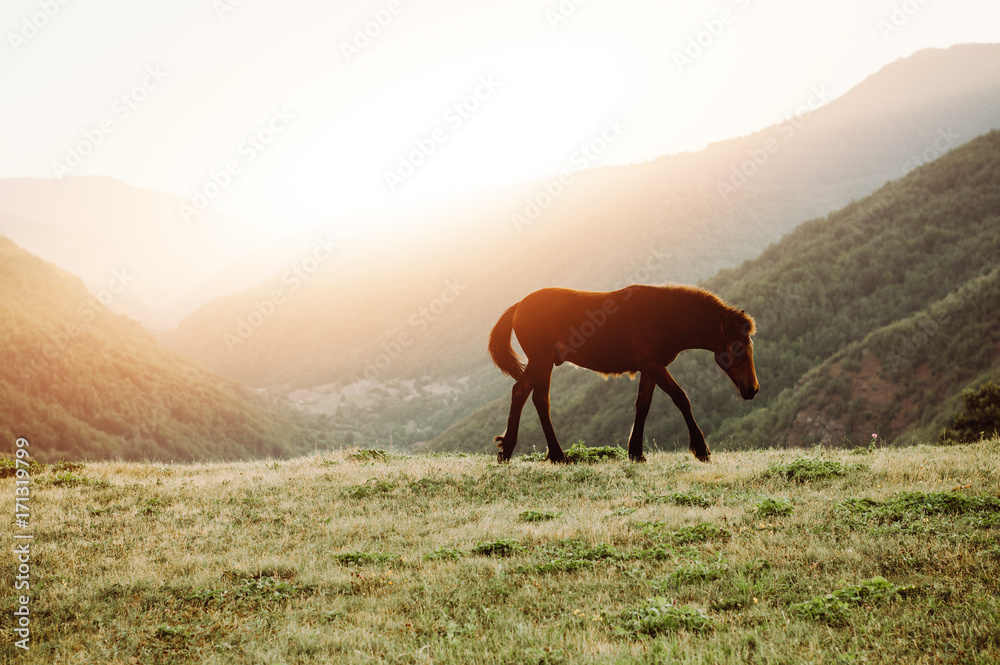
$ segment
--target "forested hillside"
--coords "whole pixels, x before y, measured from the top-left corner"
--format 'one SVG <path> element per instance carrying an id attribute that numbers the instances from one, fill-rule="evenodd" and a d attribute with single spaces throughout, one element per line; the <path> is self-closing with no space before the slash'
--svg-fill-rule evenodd
<path id="1" fill-rule="evenodd" d="M 271 455 L 280 456 L 312 450 L 319 442 L 300 417 L 261 398 L 232 381 L 210 373 L 165 350 L 135 322 L 107 310 L 104 305 L 122 291 L 127 277 L 91 297 L 80 280 L 28 253 L 0 235 L 0 402 L 0 438 L 8 443 L 21 436 L 31 441 L 31 457 L 39 461 L 119 458 L 160 460 L 241 459 Z"/>
<path id="2" fill-rule="evenodd" d="M 935 428 L 953 414 L 961 389 L 996 372 L 1000 355 L 1000 311 L 996 271 L 1000 261 L 1000 132 L 993 131 L 832 214 L 806 222 L 754 259 L 705 281 L 704 285 L 755 316 L 759 327 L 754 354 L 762 390 L 753 402 L 743 402 L 707 352 L 687 352 L 671 368 L 691 397 L 696 416 L 712 442 L 724 442 L 731 437 L 741 445 L 799 445 L 821 440 L 865 439 L 875 432 L 888 439 L 903 437 L 917 427 Z M 631 420 L 635 386 L 618 381 L 595 382 L 582 372 L 556 373 L 553 422 L 567 440 L 581 437 L 593 442 L 625 441 Z M 503 430 L 504 398 L 434 440 L 432 448 L 480 450 L 489 437 Z M 647 435 L 667 447 L 686 440 L 685 429 L 669 400 L 659 393 L 647 423 Z M 533 437 L 537 431 L 529 408 L 526 419 Z M 559 404 L 561 391 L 574 397 Z"/>

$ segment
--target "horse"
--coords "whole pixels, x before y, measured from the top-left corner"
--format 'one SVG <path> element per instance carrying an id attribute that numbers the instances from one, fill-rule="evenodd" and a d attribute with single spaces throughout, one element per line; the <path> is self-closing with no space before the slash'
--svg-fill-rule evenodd
<path id="1" fill-rule="evenodd" d="M 515 380 L 506 430 L 496 438 L 498 462 L 508 462 L 516 448 L 520 415 L 530 393 L 549 448 L 547 458 L 554 463 L 568 462 L 555 434 L 549 412 L 549 391 L 552 368 L 567 362 L 608 376 L 639 375 L 639 386 L 635 406 L 635 417 L 628 441 L 628 454 L 631 461 L 644 462 L 643 445 L 644 426 L 656 386 L 665 391 L 682 414 L 690 434 L 690 450 L 699 461 L 708 462 L 711 454 L 703 434 L 692 414 L 690 400 L 666 368 L 685 349 L 703 349 L 714 352 L 717 363 L 727 375 L 745 400 L 753 399 L 759 389 L 753 358 L 752 336 L 756 331 L 755 321 L 743 310 L 737 310 L 706 289 L 684 285 L 633 285 L 611 292 L 583 291 L 565 288 L 544 288 L 533 292 L 506 310 L 489 333 L 488 351 L 496 367 Z M 512 331 L 527 357 L 526 365 L 510 344 Z"/>

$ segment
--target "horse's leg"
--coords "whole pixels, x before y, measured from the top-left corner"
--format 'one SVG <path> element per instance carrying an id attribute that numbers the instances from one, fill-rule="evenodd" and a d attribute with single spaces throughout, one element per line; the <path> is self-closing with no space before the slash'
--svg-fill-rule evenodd
<path id="1" fill-rule="evenodd" d="M 552 368 L 551 362 L 544 369 L 537 370 L 534 375 L 534 390 L 532 396 L 533 403 L 537 411 L 546 440 L 548 449 L 548 460 L 554 463 L 568 462 L 557 440 L 550 416 L 549 390 Z M 527 371 L 531 371 L 530 366 Z"/>
<path id="2" fill-rule="evenodd" d="M 638 393 L 635 404 L 635 420 L 628 441 L 628 452 L 630 460 L 637 462 L 646 462 L 643 452 L 643 437 L 645 421 L 649 411 L 652 397 L 655 390 L 656 384 L 650 372 L 641 372 Z"/>
<path id="3" fill-rule="evenodd" d="M 503 434 L 494 438 L 499 449 L 498 454 L 498 462 L 504 462 L 509 461 L 516 446 L 521 413 L 527 399 L 533 388 L 533 382 L 530 375 L 526 373 L 513 385 L 511 403 L 506 430 Z"/>
<path id="4" fill-rule="evenodd" d="M 693 416 L 690 402 L 686 394 L 669 373 L 665 367 L 656 367 L 654 377 L 656 384 L 668 394 L 682 414 L 689 430 L 690 438 L 690 449 L 693 455 L 701 461 L 706 462 L 710 461 L 710 452 L 707 446 L 704 435 Z"/>

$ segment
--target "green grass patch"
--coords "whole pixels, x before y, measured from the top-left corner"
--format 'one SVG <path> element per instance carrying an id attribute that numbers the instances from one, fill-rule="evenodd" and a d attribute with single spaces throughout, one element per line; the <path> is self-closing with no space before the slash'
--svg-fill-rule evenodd
<path id="1" fill-rule="evenodd" d="M 396 554 L 376 552 L 346 552 L 333 555 L 333 560 L 343 565 L 394 565 L 402 563 L 402 559 L 400 555 Z"/>
<path id="2" fill-rule="evenodd" d="M 697 584 L 713 581 L 722 578 L 727 572 L 726 567 L 709 565 L 695 560 L 678 568 L 661 581 L 652 583 L 653 588 L 661 591 L 672 588 L 676 589 L 686 585 Z"/>
<path id="3" fill-rule="evenodd" d="M 556 519 L 562 515 L 562 512 L 556 511 L 541 511 L 527 510 L 519 513 L 518 517 L 519 521 L 533 523 L 547 521 Z"/>
<path id="4" fill-rule="evenodd" d="M 936 492 L 900 492 L 881 502 L 867 498 L 853 498 L 839 502 L 835 507 L 835 513 L 855 528 L 876 526 L 917 533 L 951 527 L 961 524 L 982 528 L 1000 528 L 1000 498 L 989 496 L 973 496 L 950 491 Z"/>
<path id="5" fill-rule="evenodd" d="M 389 460 L 391 456 L 387 451 L 380 449 L 358 449 L 350 452 L 347 456 L 348 460 L 356 462 L 385 462 Z"/>
<path id="6" fill-rule="evenodd" d="M 803 483 L 845 476 L 848 468 L 842 463 L 834 460 L 823 459 L 816 457 L 801 457 L 790 463 L 774 465 L 766 470 L 762 477 L 766 479 L 778 479 L 792 482 Z"/>
<path id="7" fill-rule="evenodd" d="M 512 539 L 501 539 L 494 541 L 477 543 L 472 549 L 472 553 L 483 556 L 498 557 L 510 557 L 528 550 L 516 540 Z"/>
<path id="8" fill-rule="evenodd" d="M 749 513 L 751 519 L 763 519 L 790 515 L 794 509 L 791 503 L 782 499 L 766 498 L 754 504 Z"/>
<path id="9" fill-rule="evenodd" d="M 808 619 L 833 624 L 843 624 L 849 621 L 849 610 L 853 607 L 871 607 L 897 597 L 911 589 L 898 587 L 879 575 L 855 585 L 848 585 L 827 595 L 789 606 L 790 612 Z"/>
<path id="10" fill-rule="evenodd" d="M 706 497 L 697 493 L 683 492 L 674 492 L 667 494 L 647 497 L 647 503 L 661 503 L 679 506 L 685 506 L 706 508 L 712 505 L 712 501 Z"/>
<path id="11" fill-rule="evenodd" d="M 463 554 L 461 550 L 456 548 L 451 548 L 446 546 L 442 546 L 423 556 L 424 560 L 457 560 L 462 558 Z"/>
<path id="12" fill-rule="evenodd" d="M 727 530 L 708 522 L 703 522 L 693 526 L 684 527 L 674 531 L 667 530 L 667 525 L 662 522 L 655 521 L 653 522 L 641 522 L 635 523 L 636 527 L 642 530 L 644 534 L 676 546 L 691 545 L 713 540 L 725 541 L 731 537 L 731 533 Z"/>
<path id="13" fill-rule="evenodd" d="M 343 492 L 346 497 L 353 499 L 361 499 L 392 494 L 397 487 L 397 483 L 373 478 L 360 485 L 356 485 L 345 487 Z"/>
<path id="14" fill-rule="evenodd" d="M 696 633 L 703 633 L 713 628 L 713 621 L 699 608 L 674 605 L 671 601 L 661 596 L 657 596 L 648 599 L 640 606 L 621 612 L 614 625 L 615 632 L 627 637 L 646 635 L 653 636 L 684 630 Z"/>
<path id="15" fill-rule="evenodd" d="M 564 450 L 564 454 L 570 463 L 581 463 L 594 464 L 612 460 L 623 460 L 627 458 L 627 450 L 616 446 L 587 446 L 583 441 L 579 441 L 566 450 Z M 534 452 L 521 456 L 521 460 L 531 462 L 547 461 L 547 452 Z"/>
<path id="16" fill-rule="evenodd" d="M 242 578 L 235 587 L 198 587 L 187 596 L 187 600 L 196 602 L 202 605 L 208 605 L 213 603 L 222 605 L 231 604 L 252 604 L 257 605 L 270 602 L 276 602 L 298 597 L 303 593 L 293 583 L 275 577 L 264 576 L 257 578 Z"/>
<path id="17" fill-rule="evenodd" d="M 588 560 L 557 558 L 550 561 L 534 564 L 515 566 L 515 572 L 523 574 L 536 575 L 541 574 L 566 573 L 592 569 L 596 564 L 596 560 Z"/>

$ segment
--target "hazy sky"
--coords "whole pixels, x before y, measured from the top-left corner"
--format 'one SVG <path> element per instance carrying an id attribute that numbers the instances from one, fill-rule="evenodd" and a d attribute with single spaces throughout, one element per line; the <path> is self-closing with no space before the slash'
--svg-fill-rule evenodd
<path id="1" fill-rule="evenodd" d="M 196 198 L 200 192 L 214 207 L 261 225 L 289 231 L 332 221 L 349 212 L 394 205 L 471 186 L 519 181 L 579 166 L 642 161 L 757 130 L 785 118 L 819 86 L 836 97 L 892 61 L 921 49 L 970 42 L 1000 42 L 1000 4 L 993 0 L 690 1 L 662 0 L 463 0 L 286 1 L 242 0 L 6 0 L 0 13 L 0 91 L 4 123 L 0 141 L 0 177 L 102 174 L 136 185 Z M 605 153 L 581 159 L 576 149 L 604 132 L 612 138 Z"/>

